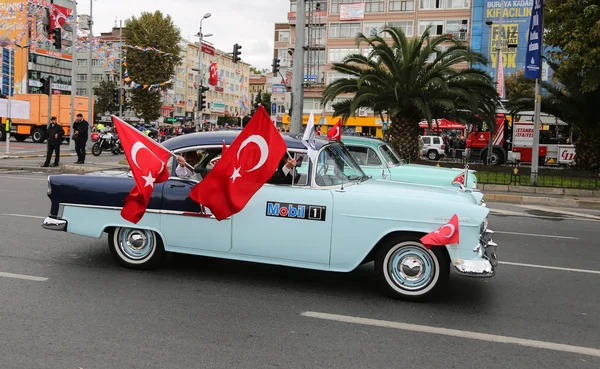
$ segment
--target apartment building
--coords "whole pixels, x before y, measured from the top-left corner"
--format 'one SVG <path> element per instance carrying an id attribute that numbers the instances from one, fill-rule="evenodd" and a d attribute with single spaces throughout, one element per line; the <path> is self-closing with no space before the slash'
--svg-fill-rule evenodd
<path id="1" fill-rule="evenodd" d="M 340 61 L 346 56 L 353 53 L 370 53 L 369 48 L 365 45 L 357 47 L 355 40 L 356 33 L 361 32 L 368 36 L 377 34 L 387 25 L 401 27 L 409 37 L 415 37 L 421 35 L 428 25 L 432 25 L 431 34 L 436 35 L 449 34 L 456 39 L 469 43 L 471 26 L 471 0 L 365 0 L 359 3 L 354 0 L 307 0 L 306 34 L 304 64 L 304 123 L 312 110 L 317 117 L 323 132 L 338 119 L 332 119 L 333 110 L 331 104 L 322 107 L 321 100 L 324 87 L 342 76 L 330 70 L 331 63 Z M 291 0 L 288 16 L 288 29 L 282 24 L 276 24 L 274 57 L 283 58 L 286 54 L 290 55 L 290 67 L 293 62 L 293 56 L 296 28 L 296 0 Z M 358 111 L 358 117 L 347 120 L 345 130 L 381 136 L 385 123 L 366 110 Z M 289 115 L 284 115 L 283 120 L 284 127 L 289 124 Z"/>

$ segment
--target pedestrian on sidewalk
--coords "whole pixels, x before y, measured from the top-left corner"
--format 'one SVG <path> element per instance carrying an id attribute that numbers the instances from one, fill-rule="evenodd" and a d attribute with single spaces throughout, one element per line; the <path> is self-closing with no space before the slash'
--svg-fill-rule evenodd
<path id="1" fill-rule="evenodd" d="M 76 120 L 73 125 L 74 133 L 73 138 L 75 142 L 75 150 L 77 154 L 78 159 L 74 164 L 84 164 L 85 160 L 86 152 L 86 146 L 88 135 L 89 123 L 84 119 L 82 113 L 77 114 Z"/>
<path id="2" fill-rule="evenodd" d="M 55 154 L 55 158 L 53 166 L 58 166 L 60 157 L 60 147 L 64 134 L 64 130 L 62 126 L 58 125 L 56 117 L 51 117 L 51 123 L 47 130 L 47 151 L 46 160 L 42 167 L 47 167 L 49 166 L 53 151 Z"/>

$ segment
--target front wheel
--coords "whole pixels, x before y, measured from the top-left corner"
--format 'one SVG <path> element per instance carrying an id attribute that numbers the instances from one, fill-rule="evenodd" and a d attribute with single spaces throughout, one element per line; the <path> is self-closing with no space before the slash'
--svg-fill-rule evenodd
<path id="1" fill-rule="evenodd" d="M 92 147 L 92 154 L 95 156 L 100 156 L 102 152 L 102 148 L 100 144 L 100 142 L 96 142 Z"/>
<path id="2" fill-rule="evenodd" d="M 428 159 L 438 161 L 440 157 L 439 153 L 435 150 L 430 150 L 427 155 Z"/>
<path id="3" fill-rule="evenodd" d="M 121 148 L 119 144 L 115 144 L 117 145 L 114 145 L 111 151 L 112 151 L 113 155 L 119 155 L 121 152 Z"/>
<path id="4" fill-rule="evenodd" d="M 109 233 L 109 247 L 112 255 L 119 264 L 127 268 L 134 269 L 151 269 L 157 267 L 162 261 L 166 254 L 160 237 L 154 231 L 124 227 L 117 227 Z"/>
<path id="5" fill-rule="evenodd" d="M 450 260 L 443 247 L 435 246 L 428 250 L 423 245 L 416 237 L 404 237 L 400 236 L 391 239 L 378 249 L 375 260 L 375 270 L 381 287 L 384 293 L 393 298 L 411 301 L 425 301 L 430 300 L 442 290 L 448 281 Z"/>

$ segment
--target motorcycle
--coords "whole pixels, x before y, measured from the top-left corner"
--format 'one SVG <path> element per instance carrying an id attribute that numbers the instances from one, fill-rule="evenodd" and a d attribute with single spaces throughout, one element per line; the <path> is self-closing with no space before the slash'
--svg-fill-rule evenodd
<path id="1" fill-rule="evenodd" d="M 118 155 L 122 153 L 123 151 L 120 138 L 116 135 L 114 137 L 114 144 L 111 151 L 112 151 L 113 155 Z"/>
<path id="2" fill-rule="evenodd" d="M 115 139 L 112 133 L 101 133 L 96 141 L 92 147 L 92 154 L 95 156 L 100 156 L 103 150 L 113 151 L 115 147 Z M 121 151 L 119 150 L 117 154 Z"/>

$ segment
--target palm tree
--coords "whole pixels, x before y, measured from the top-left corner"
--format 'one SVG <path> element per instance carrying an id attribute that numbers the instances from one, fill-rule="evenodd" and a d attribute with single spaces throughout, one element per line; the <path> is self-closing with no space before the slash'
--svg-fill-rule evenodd
<path id="1" fill-rule="evenodd" d="M 600 88 L 587 93 L 581 92 L 584 81 L 584 77 L 580 70 L 568 70 L 557 75 L 557 83 L 542 82 L 542 87 L 546 88 L 547 94 L 541 98 L 541 111 L 554 116 L 571 125 L 578 137 L 575 143 L 576 155 L 576 164 L 578 168 L 589 170 L 600 168 Z M 507 107 L 513 115 L 521 111 L 530 110 L 534 105 L 534 97 L 521 97 L 509 101 Z M 557 70 L 559 64 L 548 62 L 553 71 Z"/>
<path id="2" fill-rule="evenodd" d="M 334 114 L 341 116 L 343 120 L 355 115 L 358 108 L 369 108 L 383 119 L 384 114 L 389 117 L 391 142 L 407 159 L 414 160 L 420 157 L 418 148 L 419 122 L 425 119 L 431 124 L 431 119 L 443 117 L 463 122 L 472 121 L 474 117 L 486 120 L 493 124 L 495 112 L 499 100 L 490 77 L 485 71 L 469 67 L 472 63 L 487 64 L 487 59 L 481 54 L 471 51 L 468 47 L 446 35 L 434 37 L 430 37 L 430 27 L 427 28 L 421 37 L 409 40 L 401 29 L 394 27 L 386 27 L 381 33 L 391 36 L 392 43 L 388 44 L 386 40 L 379 36 L 369 38 L 361 33 L 357 37 L 357 45 L 368 44 L 373 50 L 366 56 L 355 54 L 349 55 L 341 62 L 332 64 L 332 70 L 348 76 L 337 80 L 326 87 L 323 94 L 323 105 L 339 97 L 349 97 L 333 104 Z M 441 46 L 449 44 L 447 48 Z"/>

